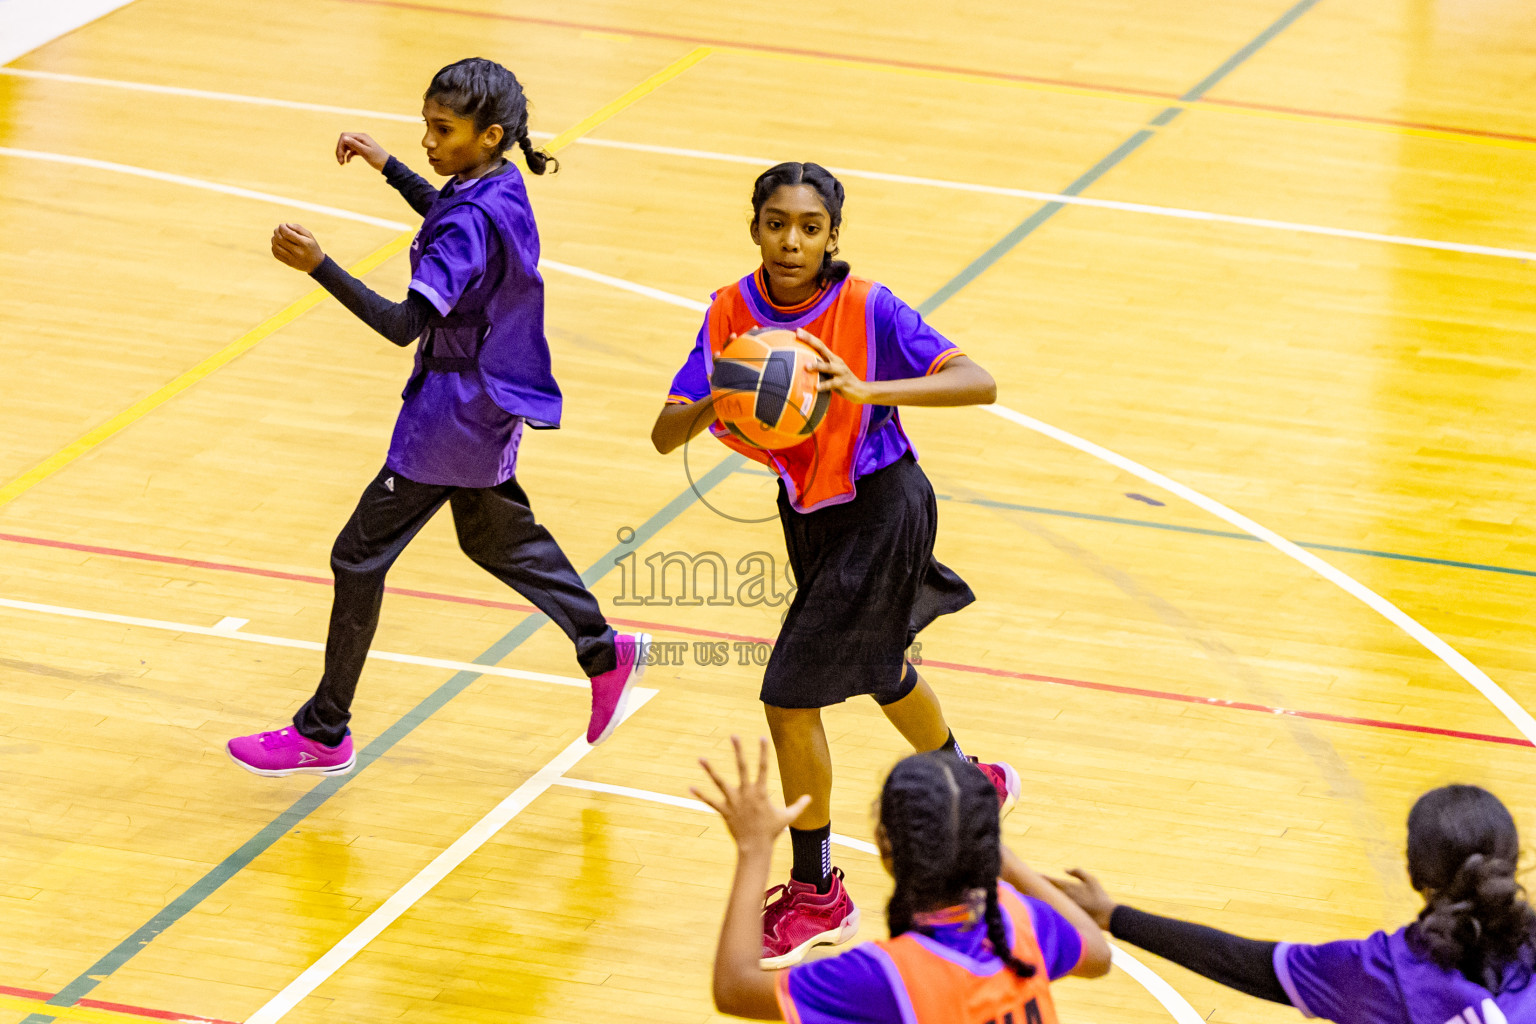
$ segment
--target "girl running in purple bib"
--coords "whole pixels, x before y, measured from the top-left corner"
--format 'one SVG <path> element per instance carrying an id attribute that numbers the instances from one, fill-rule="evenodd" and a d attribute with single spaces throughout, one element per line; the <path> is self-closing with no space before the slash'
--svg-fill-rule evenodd
<path id="1" fill-rule="evenodd" d="M 238 764 L 260 775 L 345 774 L 356 762 L 348 721 L 355 690 L 378 621 L 387 571 L 414 536 L 445 503 L 451 506 L 461 548 L 475 562 L 528 599 L 566 632 L 593 690 L 587 741 L 600 743 L 622 717 L 629 689 L 643 672 L 646 635 L 617 635 L 554 538 L 536 520 L 514 470 L 524 428 L 558 428 L 562 406 L 543 329 L 545 290 L 538 270 L 539 236 L 520 173 L 503 155 L 515 143 L 536 175 L 559 166 L 529 142 L 527 100 L 514 74 L 495 62 L 474 57 L 440 69 L 424 95 L 425 148 L 432 169 L 451 180 L 439 191 L 363 134 L 344 133 L 335 152 L 341 165 L 360 155 L 425 219 L 410 248 L 412 279 L 404 302 L 390 303 L 325 256 L 313 235 L 297 224 L 280 224 L 271 241 L 275 258 L 309 274 L 371 328 L 401 347 L 421 338 L 387 458 L 335 543 L 332 555 L 335 589 L 322 678 L 315 694 L 294 716 L 292 727 L 232 739 L 227 749 Z"/>
<path id="2" fill-rule="evenodd" d="M 1315 945 L 1250 940 L 1192 923 L 1146 913 L 1114 902 L 1092 875 L 1074 870 L 1077 882 L 1057 880 L 1056 884 L 1117 938 L 1144 948 L 1229 987 L 1341 1024 L 1530 1024 L 1536 1020 L 1536 915 L 1515 878 L 1520 845 L 1514 819 L 1498 799 L 1478 786 L 1452 785 L 1430 791 L 1418 800 L 1409 815 L 1407 853 L 1410 881 L 1426 902 L 1416 921 L 1393 932 Z"/>

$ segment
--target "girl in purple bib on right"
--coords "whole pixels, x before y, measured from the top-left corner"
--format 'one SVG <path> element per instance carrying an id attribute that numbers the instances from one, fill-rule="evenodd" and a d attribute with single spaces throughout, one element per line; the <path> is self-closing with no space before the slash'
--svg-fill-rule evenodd
<path id="1" fill-rule="evenodd" d="M 1536 916 L 1515 876 L 1520 848 L 1513 816 L 1493 794 L 1476 786 L 1450 785 L 1423 794 L 1409 814 L 1407 852 L 1410 881 L 1426 902 L 1416 921 L 1391 933 L 1314 945 L 1253 940 L 1116 904 L 1092 875 L 1074 869 L 1077 882 L 1052 880 L 1113 936 L 1164 957 L 1220 983 L 1258 997 L 1293 1006 L 1307 1016 L 1348 1024 L 1534 1024 L 1536 1009 Z"/>

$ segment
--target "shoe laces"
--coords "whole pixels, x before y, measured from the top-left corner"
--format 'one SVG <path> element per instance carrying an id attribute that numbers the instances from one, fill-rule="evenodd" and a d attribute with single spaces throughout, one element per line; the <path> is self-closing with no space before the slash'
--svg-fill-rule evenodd
<path id="1" fill-rule="evenodd" d="M 259 741 L 263 748 L 270 748 L 281 738 L 285 737 L 288 731 L 287 728 L 275 731 L 269 731 L 262 734 Z"/>

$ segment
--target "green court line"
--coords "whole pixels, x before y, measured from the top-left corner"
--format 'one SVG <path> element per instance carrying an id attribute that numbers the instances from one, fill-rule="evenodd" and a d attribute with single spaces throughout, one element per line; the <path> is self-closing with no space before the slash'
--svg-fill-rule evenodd
<path id="1" fill-rule="evenodd" d="M 1066 205 L 1059 202 L 1049 202 L 1037 210 L 961 271 L 918 307 L 919 312 L 927 317 L 997 262 Z M 1181 97 L 1181 101 L 1193 101 L 1202 97 L 1320 1 L 1300 0 L 1267 28 L 1235 53 L 1204 79 Z M 1182 107 L 1168 107 L 1078 179 L 1060 191 L 1062 195 L 1077 195 L 1124 160 L 1157 133 L 1155 129 L 1170 122 L 1182 112 Z"/>
<path id="2" fill-rule="evenodd" d="M 937 500 L 1049 516 L 1097 522 L 1259 543 L 1261 539 L 1247 533 L 1055 508 L 1012 503 L 983 498 L 962 498 L 944 494 L 936 494 Z M 1536 578 L 1536 570 L 1518 568 L 1316 542 L 1294 541 L 1298 546 L 1313 550 L 1337 552 L 1376 558 Z M 746 475 L 774 477 L 771 473 L 748 462 L 739 472 Z"/>
<path id="3" fill-rule="evenodd" d="M 1252 534 L 1123 517 L 1017 504 L 981 498 L 966 499 L 940 494 L 938 500 L 1045 515 L 1207 536 L 1258 543 L 1263 542 Z M 1377 558 L 1536 578 L 1536 570 L 1518 568 L 1314 542 L 1296 541 L 1297 545 L 1306 549 L 1344 553 Z"/>
<path id="4" fill-rule="evenodd" d="M 358 755 L 356 768 L 350 775 L 327 777 L 101 958 L 93 966 L 59 990 L 47 1003 L 61 1007 L 71 1007 L 114 973 L 174 923 L 185 916 L 378 759 L 480 677 L 479 673 L 460 671 L 369 743 Z M 689 508 L 699 496 L 729 477 L 746 460 L 733 453 L 637 528 L 628 542 L 620 543 L 580 575 L 589 588 L 606 575 L 624 555 L 650 539 Z M 473 663 L 490 666 L 500 662 L 549 620 L 542 614 L 530 615 L 475 659 Z M 21 1024 L 49 1024 L 57 1018 L 36 1012 L 25 1018 Z"/>

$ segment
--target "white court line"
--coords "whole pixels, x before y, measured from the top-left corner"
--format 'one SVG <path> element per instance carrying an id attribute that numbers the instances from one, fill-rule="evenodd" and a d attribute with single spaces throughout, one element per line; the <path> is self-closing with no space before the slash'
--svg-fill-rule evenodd
<path id="1" fill-rule="evenodd" d="M 1536 744 L 1536 720 L 1483 672 L 1451 646 L 1385 598 L 1322 559 L 1214 499 L 1120 455 L 1070 433 L 998 404 L 982 408 L 1014 423 L 1043 434 L 1118 467 L 1175 494 L 1252 535 L 1344 589 L 1410 635 L 1493 703 L 1523 735 Z M 317 212 L 399 230 L 410 230 L 409 225 L 260 192 L 146 169 L 77 157 L 0 147 L 0 154 L 47 160 L 136 175 Z M 699 312 L 707 307 L 702 302 L 567 264 L 545 260 L 541 266 Z"/>
<path id="2" fill-rule="evenodd" d="M 1110 942 L 1113 963 L 1145 988 L 1181 1024 L 1204 1024 L 1203 1019 L 1183 997 L 1155 972 L 1115 944 Z M 569 788 L 616 795 L 713 814 L 713 809 L 696 800 L 628 787 L 561 777 L 553 785 Z M 868 842 L 834 834 L 831 841 L 874 856 L 879 856 L 877 847 Z"/>
<path id="3" fill-rule="evenodd" d="M 63 154 L 7 147 L 0 147 L 0 156 L 4 156 L 77 166 L 134 176 L 308 211 L 398 231 L 415 230 L 412 226 L 402 222 L 370 216 L 325 205 L 279 196 L 269 193 L 130 165 Z"/>
<path id="4" fill-rule="evenodd" d="M 346 963 L 503 828 L 592 749 L 583 736 L 574 741 L 502 801 L 285 988 L 245 1020 L 245 1024 L 274 1024 Z M 620 725 L 646 704 L 657 691 L 636 689 Z"/>
<path id="5" fill-rule="evenodd" d="M 1459 652 L 1386 599 L 1323 560 L 1241 514 L 1191 488 L 1095 444 L 1000 405 L 983 407 L 988 411 L 1117 466 L 1182 497 L 1261 540 L 1323 576 L 1380 613 L 1437 656 L 1496 706 L 1526 737 L 1536 744 L 1536 722 L 1513 698 Z M 407 231 L 407 225 L 247 190 L 100 161 L 0 148 L 0 155 L 26 156 L 119 171 L 306 209 Z M 1536 258 L 1536 253 L 1472 246 L 1296 225 L 1292 229 L 1358 238 L 1489 255 Z M 551 263 L 549 267 L 685 308 L 700 310 L 706 307 L 700 302 L 569 265 Z M 370 652 L 370 657 L 446 667 L 465 665 L 466 670 L 528 678 L 533 674 L 398 655 Z M 1186 211 L 1170 211 L 1166 215 L 1188 215 L 1193 219 L 1226 220 L 1258 226 L 1286 226 L 1282 223 Z M 1201 1019 L 1189 1009 L 1190 1017 L 1164 1000 L 1164 996 L 1149 985 L 1149 989 L 1180 1021 L 1194 1024 Z M 1108 202 L 1036 192 L 1032 197 L 1050 197 L 1050 201 L 1070 201 L 1089 206 Z M 1168 209 L 1127 204 L 1109 204 L 1113 207 L 1152 213 Z M 305 646 L 305 642 L 263 637 L 255 642 L 272 642 L 280 646 Z M 0 606 L 20 607 L 23 603 L 0 600 Z M 254 639 L 252 634 L 234 634 L 241 639 Z M 567 680 L 568 684 L 584 686 L 583 682 Z M 894 176 L 915 182 L 932 181 Z M 545 681 L 558 681 L 559 677 L 545 677 Z M 1178 994 L 1162 983 L 1176 999 Z M 1121 959 L 1130 956 L 1117 950 Z M 184 632 L 199 632 L 195 627 Z"/>
<path id="6" fill-rule="evenodd" d="M 562 787 L 628 797 L 711 814 L 716 813 L 708 805 L 693 799 L 623 786 L 561 777 L 554 784 Z M 831 837 L 832 843 L 860 851 L 878 857 L 878 849 L 869 842 L 833 833 Z"/>
<path id="7" fill-rule="evenodd" d="M 224 617 L 211 628 L 221 632 L 233 632 L 239 630 L 249 623 L 250 619 L 231 617 Z"/>
<path id="8" fill-rule="evenodd" d="M 1262 541 L 1344 589 L 1410 635 L 1488 699 L 1527 738 L 1536 744 L 1536 720 L 1496 683 L 1454 648 L 1385 598 L 1312 553 L 1214 499 L 1090 441 L 998 404 L 982 408 L 1025 428 L 1036 431 L 1118 467 L 1179 496 Z M 43 159 L 138 175 L 282 205 L 315 210 L 337 217 L 377 224 L 399 230 L 410 230 L 408 225 L 268 194 L 130 166 L 80 158 L 0 147 L 0 154 Z M 704 303 L 614 277 L 553 261 L 543 261 L 541 266 L 699 312 L 706 308 Z"/>
<path id="9" fill-rule="evenodd" d="M 325 651 L 323 643 L 237 631 L 220 624 L 210 627 L 170 621 L 129 616 L 1 598 L 0 608 L 187 634 L 220 638 L 277 647 L 313 651 Z M 371 650 L 366 657 L 376 660 L 436 668 L 588 689 L 590 685 L 587 680 L 506 668 L 499 666 Z"/>
<path id="10" fill-rule="evenodd" d="M 250 189 L 124 164 L 48 152 L 0 147 L 0 156 L 52 162 L 129 175 L 307 211 L 402 232 L 416 230 L 410 224 Z M 539 268 L 580 278 L 695 311 L 703 311 L 707 304 L 643 285 L 550 259 L 540 259 Z"/>
<path id="11" fill-rule="evenodd" d="M 1536 720 L 1489 676 L 1434 633 L 1384 597 L 1311 552 L 1214 499 L 1137 462 L 1062 429 L 998 404 L 981 407 L 986 411 L 1104 461 L 1176 495 L 1262 541 L 1343 589 L 1391 622 L 1430 651 L 1492 703 L 1528 739 L 1536 744 Z"/>
<path id="12" fill-rule="evenodd" d="M 829 166 L 829 170 L 845 177 L 1110 210 L 1177 219 L 1340 238 L 1359 241 L 1520 260 L 1536 260 L 1536 251 L 1472 244 L 1203 211 L 925 177 Z M 221 101 L 329 113 L 420 124 L 419 116 L 135 82 L 0 67 L 0 74 Z M 585 137 L 574 144 L 753 166 L 763 168 L 778 163 L 778 159 L 721 153 L 704 150 Z M 529 132 L 534 137 L 551 139 L 553 133 Z"/>

